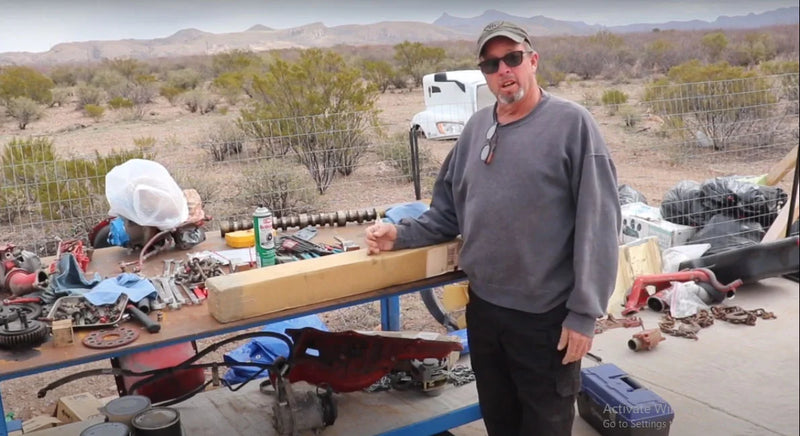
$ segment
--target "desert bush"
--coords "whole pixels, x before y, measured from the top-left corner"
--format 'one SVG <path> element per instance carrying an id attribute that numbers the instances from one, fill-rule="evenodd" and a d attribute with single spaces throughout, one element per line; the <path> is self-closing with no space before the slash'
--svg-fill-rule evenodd
<path id="1" fill-rule="evenodd" d="M 212 132 L 208 134 L 205 140 L 201 145 L 204 150 L 211 155 L 213 161 L 220 162 L 226 160 L 227 158 L 236 156 L 242 153 L 246 135 L 235 122 L 220 122 Z"/>
<path id="2" fill-rule="evenodd" d="M 290 165 L 279 160 L 266 159 L 254 163 L 242 172 L 243 176 L 238 185 L 240 192 L 239 198 L 243 199 L 249 206 L 264 205 L 270 208 L 274 215 L 278 217 L 296 214 L 313 212 L 316 208 L 316 189 L 314 183 L 309 180 L 302 167 Z"/>
<path id="3" fill-rule="evenodd" d="M 125 58 L 116 58 L 112 59 L 104 59 L 102 63 L 105 69 L 116 72 L 117 73 L 128 81 L 134 81 L 139 76 L 146 75 L 149 69 L 147 64 L 135 59 Z"/>
<path id="4" fill-rule="evenodd" d="M 69 88 L 61 87 L 57 87 L 52 90 L 52 101 L 50 107 L 58 106 L 62 108 L 72 95 L 72 90 Z"/>
<path id="5" fill-rule="evenodd" d="M 538 83 L 544 87 L 557 87 L 566 77 L 566 73 L 557 69 L 554 63 L 546 63 L 540 61 L 539 64 L 536 75 Z"/>
<path id="6" fill-rule="evenodd" d="M 199 89 L 188 91 L 182 95 L 182 100 L 184 104 L 190 112 L 195 113 L 205 114 L 213 111 L 218 102 L 217 98 L 206 91 Z"/>
<path id="7" fill-rule="evenodd" d="M 71 87 L 77 85 L 79 79 L 79 75 L 75 67 L 60 65 L 52 68 L 48 75 L 56 86 Z"/>
<path id="8" fill-rule="evenodd" d="M 796 108 L 798 99 L 798 83 L 800 64 L 797 60 L 785 61 L 780 61 L 774 60 L 760 64 L 760 69 L 766 74 L 773 76 L 772 78 L 778 82 L 776 87 L 779 91 L 777 96 L 793 103 Z"/>
<path id="9" fill-rule="evenodd" d="M 734 65 L 747 66 L 753 66 L 772 59 L 777 55 L 775 44 L 770 34 L 758 32 L 748 32 L 742 41 L 736 44 L 731 55 L 731 61 Z"/>
<path id="10" fill-rule="evenodd" d="M 5 185 L 8 182 L 0 181 L 0 224 L 6 225 L 13 224 L 16 219 L 28 212 L 28 203 L 24 191 L 15 186 Z"/>
<path id="11" fill-rule="evenodd" d="M 78 86 L 76 93 L 77 97 L 77 110 L 83 110 L 84 106 L 88 104 L 101 105 L 106 98 L 103 89 L 87 84 L 83 84 Z"/>
<path id="12" fill-rule="evenodd" d="M 186 91 L 181 88 L 169 86 L 162 86 L 159 91 L 159 94 L 167 99 L 170 104 L 174 106 L 178 103 L 181 95 Z"/>
<path id="13" fill-rule="evenodd" d="M 641 120 L 641 115 L 632 105 L 624 104 L 619 107 L 618 112 L 620 116 L 623 120 L 625 127 L 632 128 L 636 126 Z"/>
<path id="14" fill-rule="evenodd" d="M 184 90 L 189 90 L 197 88 L 200 84 L 202 80 L 202 75 L 196 70 L 189 68 L 183 68 L 178 70 L 168 71 L 166 74 L 166 86 L 167 86 Z"/>
<path id="15" fill-rule="evenodd" d="M 257 54 L 247 50 L 232 50 L 227 52 L 215 54 L 211 60 L 211 68 L 215 77 L 227 72 L 241 72 L 247 70 L 259 70 L 263 63 L 261 58 Z"/>
<path id="16" fill-rule="evenodd" d="M 399 171 L 407 182 L 412 182 L 414 178 L 411 151 L 407 133 L 398 133 L 389 138 L 376 147 L 376 152 L 381 161 L 386 162 Z M 429 148 L 419 145 L 419 164 L 420 168 L 426 168 L 430 166 L 433 161 L 433 154 Z"/>
<path id="17" fill-rule="evenodd" d="M 347 66 L 341 56 L 331 51 L 311 49 L 303 51 L 297 61 L 289 62 L 275 57 L 268 73 L 253 76 L 252 92 L 255 101 L 252 108 L 243 110 L 238 121 L 241 128 L 251 137 L 269 142 L 276 138 L 281 145 L 287 143 L 309 171 L 320 193 L 324 193 L 337 173 L 348 175 L 353 171 L 361 155 L 367 149 L 366 130 L 375 124 L 377 112 L 375 108 L 377 90 L 374 85 L 360 80 L 360 73 L 357 69 Z"/>
<path id="18" fill-rule="evenodd" d="M 237 104 L 243 93 L 245 80 L 245 74 L 241 72 L 226 72 L 215 78 L 212 82 L 212 86 L 229 104 L 233 105 Z"/>
<path id="19" fill-rule="evenodd" d="M 410 76 L 413 78 L 415 86 L 420 86 L 424 75 L 433 71 L 438 71 L 439 66 L 446 56 L 445 50 L 439 47 L 432 47 L 426 46 L 419 42 L 413 42 L 405 41 L 394 46 L 395 53 L 394 58 L 398 65 L 401 72 Z"/>
<path id="20" fill-rule="evenodd" d="M 101 106 L 90 104 L 84 105 L 84 113 L 89 117 L 96 121 L 100 120 L 104 116 L 105 109 Z"/>
<path id="21" fill-rule="evenodd" d="M 773 129 L 769 121 L 776 99 L 772 92 L 769 81 L 757 75 L 756 71 L 747 71 L 740 67 L 731 66 L 725 62 L 707 65 L 694 60 L 671 69 L 667 78 L 658 80 L 646 86 L 643 100 L 647 103 L 653 112 L 661 116 L 665 121 L 681 125 L 686 135 L 694 136 L 699 146 L 712 146 L 714 150 L 723 150 L 738 138 L 748 136 L 753 137 Z"/>
<path id="22" fill-rule="evenodd" d="M 101 89 L 105 91 L 107 95 L 111 98 L 118 96 L 125 96 L 125 90 L 129 83 L 129 80 L 118 71 L 111 69 L 102 69 L 97 71 L 96 71 L 90 83 L 93 86 Z"/>
<path id="23" fill-rule="evenodd" d="M 381 93 L 385 93 L 388 88 L 392 85 L 392 78 L 396 73 L 394 69 L 390 63 L 385 61 L 377 61 L 367 60 L 363 62 L 364 78 L 374 84 L 379 89 Z"/>
<path id="24" fill-rule="evenodd" d="M 628 95 L 622 91 L 615 89 L 609 89 L 604 91 L 601 97 L 601 101 L 603 105 L 607 108 L 609 114 L 613 116 L 617 112 L 619 105 L 626 103 L 628 99 Z"/>
<path id="25" fill-rule="evenodd" d="M 44 108 L 35 101 L 27 97 L 22 96 L 12 98 L 7 104 L 7 113 L 11 118 L 15 119 L 20 130 L 24 130 L 30 122 L 36 121 L 40 119 L 44 112 Z"/>
<path id="26" fill-rule="evenodd" d="M 0 101 L 6 105 L 13 99 L 17 97 L 25 97 L 40 104 L 49 105 L 52 100 L 51 90 L 56 86 L 51 79 L 30 67 L 22 66 L 11 66 L 0 68 Z"/>
<path id="27" fill-rule="evenodd" d="M 723 52 L 727 47 L 730 42 L 724 32 L 718 31 L 716 32 L 708 33 L 702 37 L 701 42 L 703 49 L 704 49 L 709 60 L 713 62 L 719 61 Z"/>
<path id="28" fill-rule="evenodd" d="M 123 97 L 114 97 L 108 101 L 108 106 L 113 109 L 133 108 L 134 104 L 132 101 Z"/>

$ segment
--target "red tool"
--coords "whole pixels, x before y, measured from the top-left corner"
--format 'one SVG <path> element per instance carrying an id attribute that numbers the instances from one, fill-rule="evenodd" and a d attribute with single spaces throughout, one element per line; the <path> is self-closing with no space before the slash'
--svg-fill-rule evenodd
<path id="1" fill-rule="evenodd" d="M 2 301 L 3 305 L 12 305 L 33 303 L 38 304 L 44 303 L 40 297 L 16 297 L 18 298 L 5 299 Z"/>
<path id="2" fill-rule="evenodd" d="M 724 285 L 718 282 L 713 272 L 706 268 L 697 268 L 695 269 L 671 273 L 644 275 L 639 276 L 635 279 L 622 314 L 627 315 L 635 313 L 645 306 L 650 296 L 645 288 L 648 286 L 654 286 L 657 292 L 670 287 L 672 282 L 687 282 L 691 281 L 708 283 L 718 292 L 717 295 L 711 295 L 717 300 L 722 301 L 725 297 L 729 298 L 733 296 L 736 289 L 743 284 L 741 279 L 736 280 L 727 285 Z"/>
<path id="3" fill-rule="evenodd" d="M 290 382 L 304 381 L 316 385 L 327 385 L 337 392 L 350 392 L 367 388 L 405 360 L 435 358 L 442 359 L 454 351 L 459 351 L 463 349 L 459 342 L 413 339 L 360 334 L 353 331 L 337 332 L 326 332 L 310 328 L 286 329 L 286 334 L 293 338 L 294 343 L 288 376 Z"/>

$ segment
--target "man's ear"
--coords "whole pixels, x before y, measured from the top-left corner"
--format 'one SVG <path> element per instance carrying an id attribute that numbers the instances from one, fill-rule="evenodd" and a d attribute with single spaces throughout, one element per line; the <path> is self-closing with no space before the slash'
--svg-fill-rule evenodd
<path id="1" fill-rule="evenodd" d="M 530 61 L 534 71 L 536 70 L 538 66 L 538 62 L 539 58 L 538 53 L 534 51 L 534 52 L 531 53 L 530 57 Z"/>

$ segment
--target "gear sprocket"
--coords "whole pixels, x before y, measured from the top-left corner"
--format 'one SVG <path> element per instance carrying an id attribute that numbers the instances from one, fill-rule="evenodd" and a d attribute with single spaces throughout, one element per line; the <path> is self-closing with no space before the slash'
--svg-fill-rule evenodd
<path id="1" fill-rule="evenodd" d="M 47 325 L 39 321 L 34 320 L 28 321 L 24 315 L 22 318 L 10 322 L 6 320 L 0 328 L 0 347 L 11 348 L 15 348 L 38 345 L 46 340 L 49 334 L 49 330 Z"/>

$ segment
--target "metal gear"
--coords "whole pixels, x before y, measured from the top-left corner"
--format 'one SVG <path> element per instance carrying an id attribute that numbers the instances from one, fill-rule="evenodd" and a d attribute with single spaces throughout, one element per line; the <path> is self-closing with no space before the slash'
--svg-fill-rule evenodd
<path id="1" fill-rule="evenodd" d="M 28 321 L 24 315 L 23 317 L 11 322 L 5 321 L 0 329 L 0 346 L 10 348 L 14 348 L 37 345 L 45 341 L 50 333 L 47 325 L 39 321 L 34 320 Z"/>
<path id="2" fill-rule="evenodd" d="M 37 304 L 11 304 L 9 305 L 0 305 L 0 324 L 4 319 L 8 322 L 16 321 L 19 317 L 19 313 L 25 313 L 27 318 L 28 319 L 33 320 L 39 318 L 42 314 L 43 308 Z"/>

